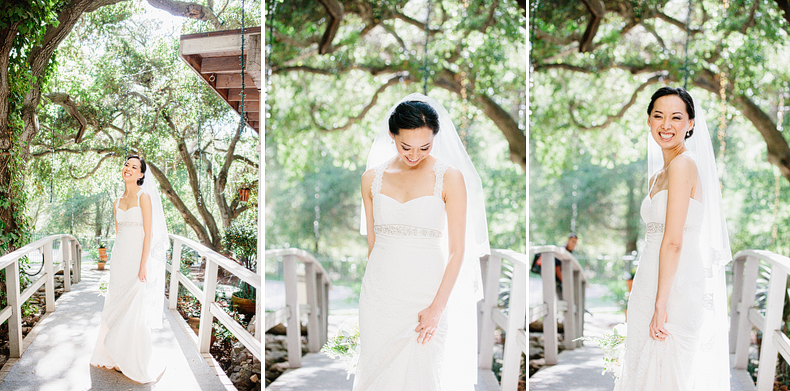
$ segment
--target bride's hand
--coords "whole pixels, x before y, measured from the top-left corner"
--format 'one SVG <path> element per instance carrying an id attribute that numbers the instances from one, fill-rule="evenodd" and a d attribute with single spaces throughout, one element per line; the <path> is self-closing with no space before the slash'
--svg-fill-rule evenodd
<path id="1" fill-rule="evenodd" d="M 432 306 L 430 306 L 418 313 L 418 317 L 419 323 L 415 330 L 419 335 L 417 341 L 425 344 L 431 340 L 438 327 L 439 320 L 441 319 L 442 311 Z"/>
<path id="2" fill-rule="evenodd" d="M 142 266 L 139 270 L 138 275 L 139 280 L 142 282 L 146 282 L 146 269 L 143 267 Z"/>
<path id="3" fill-rule="evenodd" d="M 650 337 L 655 340 L 660 341 L 665 340 L 670 333 L 665 329 L 664 325 L 667 320 L 666 307 L 664 306 L 658 306 L 655 310 L 651 321 L 649 327 Z"/>

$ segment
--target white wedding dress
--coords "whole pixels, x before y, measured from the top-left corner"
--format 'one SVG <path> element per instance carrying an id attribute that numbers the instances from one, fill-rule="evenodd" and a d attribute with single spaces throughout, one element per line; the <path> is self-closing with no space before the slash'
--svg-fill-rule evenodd
<path id="1" fill-rule="evenodd" d="M 705 278 L 700 241 L 700 230 L 704 213 L 703 203 L 691 198 L 684 230 L 682 248 L 677 270 L 670 291 L 667 303 L 667 321 L 664 326 L 670 334 L 663 342 L 649 337 L 649 326 L 654 312 L 658 281 L 659 252 L 664 233 L 664 226 L 667 209 L 667 190 L 661 190 L 650 199 L 650 191 L 641 206 L 641 216 L 647 225 L 646 244 L 641 257 L 628 303 L 626 352 L 621 375 L 615 386 L 615 391 L 695 391 L 712 390 L 709 384 L 699 384 L 704 375 L 694 370 L 701 346 L 701 327 L 705 311 L 711 308 L 712 297 L 704 294 Z"/>
<path id="2" fill-rule="evenodd" d="M 137 205 L 125 211 L 116 206 L 116 217 L 118 229 L 109 264 L 111 268 L 110 279 L 105 300 L 98 340 L 90 362 L 91 365 L 109 368 L 118 367 L 125 376 L 139 383 L 154 382 L 163 369 L 150 368 L 152 353 L 151 333 L 144 303 L 145 284 L 139 280 L 138 275 L 142 252 L 144 234 L 142 212 L 139 206 L 142 189 L 137 195 Z"/>
<path id="3" fill-rule="evenodd" d="M 442 389 L 442 363 L 448 329 L 447 313 L 443 314 L 437 330 L 427 344 L 417 343 L 418 313 L 429 306 L 433 300 L 443 277 L 447 260 L 446 213 L 442 196 L 443 176 L 448 166 L 444 161 L 437 160 L 434 166 L 435 180 L 434 193 L 401 203 L 381 192 L 384 171 L 388 163 L 376 167 L 372 188 L 372 209 L 374 221 L 375 244 L 369 257 L 362 285 L 359 304 L 359 321 L 361 350 L 354 381 L 354 391 L 437 391 Z"/>

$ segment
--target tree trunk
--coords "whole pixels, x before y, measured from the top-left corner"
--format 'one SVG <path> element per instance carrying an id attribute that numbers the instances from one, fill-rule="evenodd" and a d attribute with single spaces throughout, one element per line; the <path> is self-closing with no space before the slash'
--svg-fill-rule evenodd
<path id="1" fill-rule="evenodd" d="M 638 181 L 630 174 L 626 181 L 628 188 L 628 194 L 627 198 L 628 206 L 626 217 L 626 247 L 625 254 L 628 255 L 637 250 L 637 243 L 639 236 L 639 198 L 636 193 L 638 184 Z"/>
<path id="2" fill-rule="evenodd" d="M 526 173 L 526 160 L 527 156 L 526 137 L 525 133 L 520 130 L 515 120 L 500 106 L 490 97 L 483 93 L 476 93 L 467 86 L 467 93 L 475 95 L 475 100 L 489 119 L 491 119 L 503 134 L 508 142 L 510 151 L 510 160 L 520 165 Z M 439 72 L 434 84 L 439 87 L 455 93 L 460 96 L 463 87 L 456 74 L 448 69 L 444 69 Z"/>
<path id="3" fill-rule="evenodd" d="M 173 188 L 171 183 L 164 174 L 154 163 L 149 161 L 147 164 L 151 172 L 159 183 L 162 192 L 171 202 L 179 212 L 186 223 L 196 234 L 200 242 L 210 248 L 214 249 L 213 243 L 206 230 L 194 214 L 186 206 Z"/>

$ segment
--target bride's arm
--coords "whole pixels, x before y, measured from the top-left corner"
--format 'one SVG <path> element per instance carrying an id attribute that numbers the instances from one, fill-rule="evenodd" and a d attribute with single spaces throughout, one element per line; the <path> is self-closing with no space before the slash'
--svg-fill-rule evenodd
<path id="1" fill-rule="evenodd" d="M 650 326 L 651 336 L 655 339 L 663 340 L 668 333 L 663 327 L 666 320 L 666 307 L 669 294 L 678 266 L 683 243 L 683 234 L 690 201 L 691 193 L 698 176 L 696 165 L 692 159 L 685 156 L 676 156 L 668 167 L 668 184 L 667 207 L 664 234 L 659 252 L 658 285 L 653 319 Z M 663 333 L 658 338 L 655 333 Z"/>
<path id="2" fill-rule="evenodd" d="M 444 175 L 444 193 L 445 205 L 448 223 L 449 259 L 441 283 L 433 301 L 430 306 L 419 313 L 419 324 L 415 330 L 420 333 L 417 340 L 427 343 L 437 329 L 439 321 L 444 310 L 457 278 L 463 262 L 465 242 L 467 201 L 466 196 L 466 189 L 462 173 L 454 168 L 448 168 Z M 431 334 L 426 336 L 427 332 Z"/>
<path id="3" fill-rule="evenodd" d="M 140 207 L 142 212 L 143 220 L 144 239 L 139 272 L 138 271 L 138 276 L 141 282 L 146 282 L 146 265 L 150 251 L 151 235 L 152 208 L 151 199 L 147 193 L 143 193 L 140 197 Z"/>
<path id="4" fill-rule="evenodd" d="M 118 231 L 117 212 L 117 204 L 119 201 L 119 199 L 116 199 L 113 203 L 113 209 L 116 232 L 116 236 Z"/>
<path id="5" fill-rule="evenodd" d="M 370 256 L 375 242 L 374 223 L 372 209 L 372 198 L 371 187 L 375 174 L 373 169 L 370 169 L 363 174 L 361 181 L 361 190 L 366 217 L 366 225 L 368 245 L 368 256 Z"/>

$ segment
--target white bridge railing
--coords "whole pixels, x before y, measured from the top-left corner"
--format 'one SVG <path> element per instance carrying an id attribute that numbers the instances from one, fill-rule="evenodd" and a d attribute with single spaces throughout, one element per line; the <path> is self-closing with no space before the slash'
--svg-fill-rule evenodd
<path id="1" fill-rule="evenodd" d="M 581 345 L 581 341 L 574 341 L 575 339 L 583 336 L 584 328 L 585 296 L 585 290 L 588 283 L 578 260 L 563 247 L 553 246 L 538 246 L 530 248 L 530 257 L 540 253 L 542 263 L 541 272 L 543 292 L 543 304 L 530 308 L 529 321 L 531 323 L 543 317 L 544 354 L 546 365 L 557 365 L 558 348 L 557 335 L 557 319 L 559 314 L 565 312 L 564 321 L 564 340 L 563 345 L 566 350 L 572 350 Z M 555 258 L 561 260 L 562 300 L 558 299 L 556 291 L 555 274 Z"/>
<path id="2" fill-rule="evenodd" d="M 169 237 L 173 239 L 172 264 L 169 270 L 171 274 L 169 293 L 169 309 L 177 311 L 178 290 L 180 282 L 201 304 L 201 309 L 198 332 L 198 349 L 201 354 L 210 354 L 210 342 L 214 317 L 230 332 L 259 360 L 263 362 L 260 326 L 260 315 L 262 292 L 261 276 L 199 243 L 171 233 Z M 221 267 L 256 289 L 257 298 L 256 302 L 255 335 L 251 334 L 217 304 L 216 299 L 216 294 L 218 267 Z M 181 250 L 184 245 L 196 250 L 199 255 L 206 258 L 206 267 L 204 277 L 203 290 L 180 272 L 181 258 Z"/>
<path id="3" fill-rule="evenodd" d="M 60 234 L 46 237 L 35 241 L 6 255 L 0 257 L 0 270 L 5 270 L 5 280 L 8 305 L 0 310 L 0 325 L 8 319 L 9 329 L 9 343 L 10 357 L 19 358 L 23 352 L 22 335 L 22 318 L 21 307 L 41 286 L 45 286 L 45 313 L 52 313 L 55 309 L 55 294 L 54 275 L 63 269 L 64 275 L 64 291 L 71 291 L 72 278 L 74 283 L 81 281 L 81 245 L 75 237 L 67 234 Z M 40 277 L 24 290 L 20 292 L 20 273 L 19 260 L 35 252 L 40 252 L 43 256 L 43 266 L 44 272 Z M 53 244 L 56 240 L 60 242 L 59 259 L 60 263 L 56 268 Z"/>
<path id="4" fill-rule="evenodd" d="M 292 248 L 284 249 L 266 250 L 265 255 L 266 259 L 282 257 L 285 288 L 286 306 L 266 315 L 265 326 L 265 332 L 280 323 L 287 322 L 286 332 L 289 367 L 294 368 L 301 367 L 301 336 L 300 313 L 308 313 L 307 335 L 309 352 L 318 352 L 327 341 L 328 335 L 328 292 L 331 287 L 331 283 L 326 272 L 317 260 L 311 254 L 304 250 Z M 307 306 L 299 306 L 297 275 L 297 261 L 304 264 L 305 287 Z"/>
<path id="5" fill-rule="evenodd" d="M 501 391 L 516 391 L 518 385 L 521 357 L 521 353 L 527 354 L 526 321 L 526 310 L 527 268 L 526 255 L 509 250 L 493 249 L 490 256 L 481 258 L 481 268 L 483 273 L 484 293 L 484 299 L 481 310 L 481 317 L 479 359 L 479 369 L 492 369 L 494 337 L 495 327 L 498 326 L 506 332 L 503 356 L 503 363 L 501 375 Z M 513 264 L 513 272 L 510 284 L 510 293 L 507 313 L 498 308 L 500 281 L 503 259 Z"/>
<path id="6" fill-rule="evenodd" d="M 731 301 L 731 321 L 729 339 L 730 352 L 735 354 L 734 369 L 745 370 L 747 367 L 752 325 L 763 333 L 760 349 L 759 366 L 756 385 L 757 391 L 769 391 L 774 389 L 774 383 L 778 353 L 786 362 L 790 362 L 790 340 L 781 330 L 784 303 L 787 297 L 787 280 L 790 273 L 790 258 L 772 252 L 760 250 L 743 250 L 736 254 L 733 261 L 733 291 Z M 754 306 L 756 295 L 756 285 L 759 274 L 760 261 L 765 262 L 770 268 L 770 276 L 764 315 Z"/>

